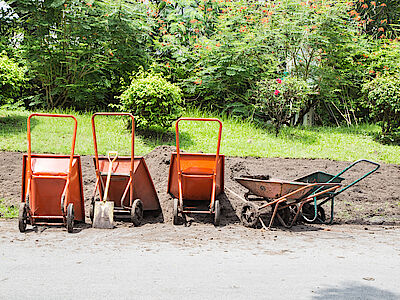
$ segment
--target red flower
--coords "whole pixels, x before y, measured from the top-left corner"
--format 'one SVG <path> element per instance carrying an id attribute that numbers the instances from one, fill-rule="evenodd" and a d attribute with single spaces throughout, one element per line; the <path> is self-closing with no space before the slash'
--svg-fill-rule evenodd
<path id="1" fill-rule="evenodd" d="M 281 92 L 279 90 L 275 90 L 274 95 L 277 95 Z"/>
<path id="2" fill-rule="evenodd" d="M 384 7 L 388 6 L 384 3 L 383 3 L 379 6 Z"/>
<path id="3" fill-rule="evenodd" d="M 218 41 L 216 44 L 217 47 L 220 47 L 221 45 Z"/>
<path id="4" fill-rule="evenodd" d="M 282 82 L 283 81 L 279 78 L 275 80 L 277 81 L 277 83 L 281 84 Z"/>
<path id="5" fill-rule="evenodd" d="M 66 2 L 64 5 L 65 9 L 67 6 Z"/>

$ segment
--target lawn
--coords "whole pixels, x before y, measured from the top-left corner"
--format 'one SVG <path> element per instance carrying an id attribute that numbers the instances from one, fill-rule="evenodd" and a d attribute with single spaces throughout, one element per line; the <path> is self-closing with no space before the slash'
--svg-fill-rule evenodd
<path id="1" fill-rule="evenodd" d="M 400 163 L 400 146 L 384 145 L 374 141 L 372 134 L 379 131 L 379 126 L 366 124 L 350 127 L 317 127 L 283 128 L 279 136 L 275 137 L 272 128 L 261 128 L 248 121 L 244 121 L 227 116 L 201 112 L 193 109 L 186 111 L 185 116 L 192 117 L 216 117 L 221 119 L 223 123 L 223 130 L 221 152 L 226 155 L 233 156 L 283 157 L 292 158 L 322 158 L 345 161 L 352 161 L 363 158 L 388 163 Z M 32 118 L 32 148 L 35 153 L 69 153 L 71 141 L 72 124 L 70 120 L 47 118 Z M 23 111 L 10 111 L 0 110 L 0 150 L 25 152 L 27 148 L 26 135 L 26 122 L 29 112 Z M 117 117 L 96 117 L 96 127 L 98 134 L 99 151 L 104 154 L 110 150 L 115 150 L 122 154 L 127 154 L 129 150 L 130 133 L 126 128 L 126 124 L 123 118 Z M 207 124 L 199 122 L 181 122 L 181 147 L 187 151 L 194 151 L 215 152 L 217 132 L 217 123 Z M 175 145 L 175 136 L 173 126 L 166 131 L 154 130 L 138 131 L 135 140 L 135 154 L 142 155 L 148 153 L 157 146 L 165 144 L 170 145 Z M 93 145 L 90 118 L 91 114 L 87 113 L 69 112 L 75 115 L 78 121 L 78 132 L 76 148 L 76 153 L 83 155 L 93 154 Z"/>

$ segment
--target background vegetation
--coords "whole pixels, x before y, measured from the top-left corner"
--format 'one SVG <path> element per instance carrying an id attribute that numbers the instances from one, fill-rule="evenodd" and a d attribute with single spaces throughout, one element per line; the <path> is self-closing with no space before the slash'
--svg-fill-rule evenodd
<path id="1" fill-rule="evenodd" d="M 106 0 L 7 0 L 0 10 L 0 85 L 2 89 L 0 105 L 6 104 L 7 108 L 48 109 L 72 109 L 83 111 L 122 109 L 137 114 L 143 127 L 157 125 L 166 127 L 180 112 L 182 107 L 188 106 L 236 117 L 263 128 L 270 122 L 278 133 L 282 126 L 301 126 L 304 115 L 313 110 L 314 122 L 320 126 L 350 126 L 365 123 L 376 123 L 383 129 L 374 137 L 384 143 L 398 143 L 400 119 L 399 98 L 391 96 L 400 94 L 399 84 L 392 84 L 400 70 L 400 54 L 398 36 L 400 28 L 400 4 L 398 0 L 359 0 L 355 1 L 311 0 L 252 1 L 244 0 L 155 0 L 148 1 Z M 164 83 L 158 86 L 158 94 L 171 96 L 155 98 L 147 90 L 143 97 L 131 92 L 136 85 L 142 69 L 147 74 L 157 74 L 157 80 Z M 298 90 L 275 95 L 277 80 L 289 81 L 295 78 Z M 377 86 L 382 93 L 391 88 L 378 106 L 380 94 L 372 95 Z M 146 116 L 142 115 L 143 107 L 147 107 Z"/>

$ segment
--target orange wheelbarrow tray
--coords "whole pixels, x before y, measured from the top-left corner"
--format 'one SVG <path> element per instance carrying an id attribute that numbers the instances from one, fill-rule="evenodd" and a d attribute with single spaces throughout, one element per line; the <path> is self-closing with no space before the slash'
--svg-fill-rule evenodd
<path id="1" fill-rule="evenodd" d="M 176 142 L 177 152 L 172 153 L 169 171 L 168 186 L 167 192 L 174 198 L 173 209 L 173 225 L 179 224 L 179 213 L 185 220 L 185 214 L 189 214 L 193 213 L 214 215 L 214 225 L 220 225 L 221 206 L 217 197 L 224 191 L 224 163 L 225 159 L 224 155 L 219 154 L 222 129 L 222 124 L 220 120 L 216 119 L 212 119 L 180 118 L 176 123 L 175 127 L 176 131 Z M 179 121 L 203 121 L 218 122 L 219 126 L 217 149 L 216 154 L 194 153 L 181 153 L 179 145 Z"/>
<path id="2" fill-rule="evenodd" d="M 76 118 L 70 115 L 40 114 L 30 114 L 27 121 L 28 137 L 28 154 L 23 154 L 22 187 L 22 192 L 21 203 L 19 209 L 19 230 L 23 233 L 26 229 L 27 224 L 34 225 L 63 225 L 67 227 L 68 232 L 73 232 L 74 221 L 84 222 L 85 215 L 84 210 L 84 202 L 80 155 L 74 155 L 76 137 L 77 123 Z M 37 154 L 31 154 L 31 118 L 35 116 L 43 117 L 66 118 L 72 118 L 75 122 L 73 135 L 71 154 L 67 155 Z"/>
<path id="3" fill-rule="evenodd" d="M 114 201 L 114 214 L 115 218 L 119 218 L 130 219 L 136 227 L 140 224 L 143 218 L 143 211 L 153 211 L 155 215 L 161 213 L 161 208 L 155 188 L 144 158 L 140 156 L 134 156 L 134 118 L 132 114 L 126 113 L 95 113 L 92 117 L 92 128 L 95 152 L 95 156 L 93 157 L 96 175 L 96 182 L 90 206 L 90 217 L 93 222 L 95 201 L 103 201 L 103 198 L 109 166 L 109 161 L 107 156 L 98 156 L 97 140 L 94 120 L 96 116 L 100 115 L 113 116 L 129 116 L 132 120 L 131 149 L 131 156 L 118 156 L 116 160 L 112 163 L 112 171 L 110 179 L 107 201 Z M 99 198 L 95 198 L 97 190 L 99 193 Z"/>
<path id="4" fill-rule="evenodd" d="M 244 176 L 235 178 L 236 181 L 248 189 L 248 192 L 244 195 L 247 201 L 243 206 L 241 210 L 240 217 L 243 224 L 248 227 L 255 227 L 258 222 L 260 216 L 270 205 L 272 208 L 272 215 L 268 227 L 269 229 L 273 224 L 276 216 L 279 222 L 284 226 L 288 228 L 292 227 L 299 215 L 304 204 L 314 201 L 314 197 L 320 197 L 325 195 L 329 198 L 329 193 L 339 188 L 342 184 L 338 183 L 310 183 L 296 182 L 260 176 Z M 267 201 L 267 203 L 259 206 L 252 202 L 258 200 Z M 319 192 L 310 194 L 314 189 L 324 187 Z M 294 211 L 293 217 L 291 211 Z"/>

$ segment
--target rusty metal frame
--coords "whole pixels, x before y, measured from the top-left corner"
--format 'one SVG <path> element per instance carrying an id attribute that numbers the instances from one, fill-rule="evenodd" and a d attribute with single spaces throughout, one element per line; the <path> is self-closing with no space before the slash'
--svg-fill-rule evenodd
<path id="1" fill-rule="evenodd" d="M 176 122 L 175 126 L 176 136 L 177 165 L 178 175 L 178 195 L 179 205 L 181 212 L 186 213 L 193 213 L 191 212 L 200 213 L 214 213 L 214 206 L 216 195 L 216 176 L 218 163 L 220 155 L 220 148 L 222 132 L 222 123 L 219 119 L 213 118 L 179 118 Z M 214 168 L 212 171 L 212 175 L 194 175 L 184 174 L 181 168 L 180 161 L 180 154 L 179 131 L 179 123 L 182 121 L 189 121 L 212 122 L 217 122 L 219 125 L 218 137 Z M 212 177 L 212 187 L 210 203 L 209 210 L 208 212 L 184 210 L 183 207 L 183 195 L 182 178 L 183 176 L 196 178 L 207 177 Z"/>

